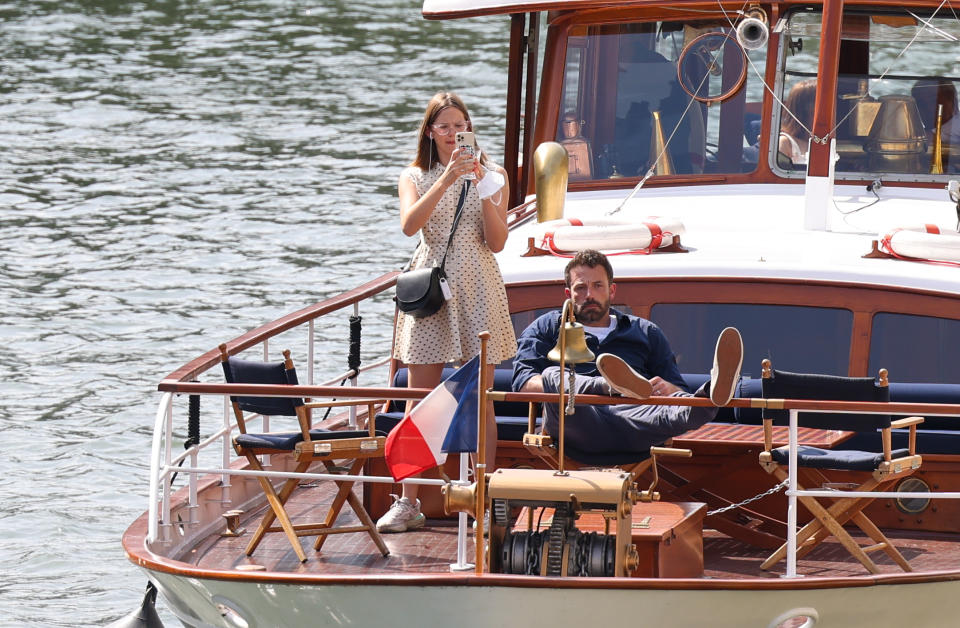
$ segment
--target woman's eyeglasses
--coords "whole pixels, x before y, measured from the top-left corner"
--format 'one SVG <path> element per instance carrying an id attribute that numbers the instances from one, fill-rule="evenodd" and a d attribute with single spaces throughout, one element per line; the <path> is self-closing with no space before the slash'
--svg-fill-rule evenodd
<path id="1" fill-rule="evenodd" d="M 431 125 L 431 129 L 439 136 L 447 136 L 454 132 L 463 132 L 469 129 L 469 122 L 464 122 L 452 125 L 448 124 Z"/>

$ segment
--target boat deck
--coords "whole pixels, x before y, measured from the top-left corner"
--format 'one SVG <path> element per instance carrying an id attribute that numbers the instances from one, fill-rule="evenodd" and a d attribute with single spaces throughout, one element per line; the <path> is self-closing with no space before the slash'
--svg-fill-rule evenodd
<path id="1" fill-rule="evenodd" d="M 366 533 L 335 534 L 328 537 L 320 553 L 313 551 L 313 536 L 301 538 L 308 560 L 301 564 L 282 533 L 268 533 L 252 556 L 245 556 L 244 549 L 264 510 L 244 513 L 241 523 L 246 532 L 237 537 L 213 535 L 181 559 L 201 568 L 221 570 L 261 568 L 268 571 L 322 575 L 402 575 L 450 573 L 450 564 L 456 561 L 457 527 L 455 519 L 429 520 L 423 529 L 406 533 L 382 535 L 391 553 L 384 558 Z M 713 530 L 704 530 L 704 577 L 715 579 L 777 578 L 784 573 L 785 565 L 782 561 L 771 571 L 762 571 L 759 566 L 771 552 L 767 549 L 754 547 Z M 960 565 L 960 534 L 887 530 L 887 534 L 916 572 L 956 570 Z M 834 578 L 865 576 L 869 573 L 831 537 L 798 562 L 798 573 L 807 576 Z M 305 521 L 309 511 L 329 502 L 329 483 L 301 486 L 293 495 L 288 510 L 294 523 Z M 901 570 L 881 551 L 871 555 L 883 574 L 901 574 Z M 467 560 L 472 563 L 474 555 L 473 533 L 470 529 L 467 546 Z M 356 519 L 346 506 L 337 523 L 342 525 Z"/>

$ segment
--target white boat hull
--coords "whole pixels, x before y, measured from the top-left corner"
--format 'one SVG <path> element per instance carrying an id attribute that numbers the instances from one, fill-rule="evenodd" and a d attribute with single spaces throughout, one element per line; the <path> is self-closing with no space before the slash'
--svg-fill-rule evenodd
<path id="1" fill-rule="evenodd" d="M 872 585 L 818 589 L 814 579 L 772 580 L 767 590 L 736 588 L 736 582 L 712 583 L 701 581 L 662 581 L 644 589 L 642 581 L 628 582 L 599 579 L 568 581 L 553 586 L 538 578 L 515 577 L 516 585 L 483 584 L 480 578 L 465 576 L 454 584 L 421 584 L 404 578 L 325 584 L 301 584 L 272 581 L 202 579 L 158 572 L 147 572 L 184 625 L 233 627 L 244 624 L 226 619 L 217 604 L 228 606 L 251 626 L 377 627 L 417 628 L 448 625 L 463 628 L 489 628 L 496 625 L 572 627 L 621 625 L 627 617 L 638 617 L 638 625 L 683 628 L 706 625 L 715 628 L 774 627 L 791 617 L 814 617 L 816 628 L 883 627 L 917 626 L 927 628 L 955 626 L 960 612 L 960 581 L 888 583 L 881 577 Z"/>

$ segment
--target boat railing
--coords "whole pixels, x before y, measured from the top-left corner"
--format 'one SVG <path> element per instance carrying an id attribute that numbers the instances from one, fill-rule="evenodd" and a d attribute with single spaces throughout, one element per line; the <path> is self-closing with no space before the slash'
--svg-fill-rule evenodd
<path id="1" fill-rule="evenodd" d="M 171 512 L 172 477 L 179 472 L 190 477 L 187 501 L 188 521 L 178 520 L 177 526 L 200 523 L 194 514 L 198 506 L 197 478 L 202 476 L 219 477 L 224 501 L 229 502 L 230 478 L 234 476 L 263 476 L 275 479 L 298 478 L 309 481 L 347 479 L 363 483 L 395 483 L 391 477 L 361 474 L 348 476 L 325 473 L 296 473 L 285 471 L 257 471 L 241 468 L 231 458 L 229 440 L 237 425 L 232 419 L 229 399 L 230 395 L 350 399 L 354 400 L 419 399 L 429 393 L 427 389 L 358 386 L 349 389 L 328 385 L 277 386 L 191 382 L 181 382 L 177 387 L 178 394 L 220 396 L 224 399 L 223 426 L 178 456 L 173 456 L 173 392 L 164 392 L 156 418 L 151 460 L 149 532 L 147 542 L 173 543 Z M 777 408 L 789 411 L 789 448 L 787 532 L 789 540 L 786 577 L 796 577 L 797 499 L 802 496 L 839 498 L 944 499 L 960 499 L 960 492 L 915 492 L 893 491 L 864 493 L 846 490 L 798 489 L 796 472 L 798 412 L 865 413 L 929 416 L 960 417 L 960 404 L 850 402 L 777 399 Z M 555 395 L 540 393 L 502 393 L 493 393 L 497 400 L 542 403 L 556 401 Z M 710 400 L 693 397 L 648 398 L 644 403 L 664 405 L 708 405 Z M 198 465 L 200 451 L 222 442 L 222 462 L 209 466 Z M 576 403 L 611 404 L 623 403 L 623 399 L 580 394 Z M 734 399 L 728 405 L 743 408 L 763 408 L 766 399 Z M 441 479 L 411 478 L 403 482 L 431 485 L 444 484 Z"/>
<path id="2" fill-rule="evenodd" d="M 232 468 L 231 439 L 238 428 L 230 410 L 229 396 L 245 393 L 266 396 L 295 396 L 344 399 L 350 389 L 360 389 L 360 375 L 382 370 L 390 363 L 389 346 L 378 347 L 377 352 L 382 356 L 365 365 L 359 365 L 359 329 L 361 304 L 369 305 L 395 285 L 398 272 L 392 271 L 353 289 L 300 310 L 245 333 L 225 344 L 231 356 L 248 351 L 261 352 L 264 360 L 270 360 L 270 341 L 288 341 L 291 333 L 297 335 L 293 348 L 298 354 L 297 363 L 306 366 L 306 386 L 276 391 L 248 391 L 244 385 L 229 385 L 222 383 L 219 348 L 214 348 L 184 365 L 163 379 L 157 387 L 163 394 L 156 414 L 151 452 L 149 541 L 170 542 L 172 480 L 181 472 L 188 478 L 188 517 L 181 525 L 198 524 L 198 478 L 211 471 L 220 476 L 224 502 L 230 500 L 230 475 L 244 475 L 246 471 Z M 316 385 L 318 348 L 324 344 L 318 338 L 318 320 L 345 310 L 350 312 L 349 351 L 348 368 Z M 209 419 L 203 424 L 207 431 L 201 440 L 199 434 L 200 397 L 209 395 L 223 397 L 223 418 L 211 432 Z M 175 430 L 174 405 L 184 399 L 190 400 L 187 410 L 189 435 L 185 438 Z M 356 426 L 358 421 L 357 406 L 351 406 L 327 426 L 347 425 Z M 379 389 L 379 393 L 358 392 L 360 399 L 386 399 L 394 389 Z M 205 458 L 214 451 L 218 459 L 214 465 L 201 467 L 197 464 L 202 454 Z M 187 444 L 184 451 L 174 456 L 174 443 L 177 439 Z M 263 431 L 270 430 L 270 417 L 260 417 Z M 375 312 L 378 317 L 385 312 L 392 313 L 392 303 L 379 306 L 384 312 Z M 217 383 L 199 381 L 206 376 Z M 321 355 L 325 368 L 330 363 Z M 389 342 L 389 334 L 380 334 Z"/>
<path id="3" fill-rule="evenodd" d="M 242 468 L 242 461 L 232 455 L 231 439 L 238 428 L 231 410 L 230 396 L 268 396 L 371 401 L 421 399 L 430 390 L 359 385 L 359 374 L 383 367 L 391 360 L 388 356 L 364 367 L 351 368 L 319 384 L 313 384 L 316 335 L 315 322 L 322 317 L 349 308 L 357 318 L 360 304 L 395 286 L 397 272 L 392 272 L 347 292 L 296 312 L 246 333 L 227 344 L 230 355 L 261 347 L 264 359 L 268 359 L 270 341 L 289 331 L 306 326 L 307 384 L 298 386 L 272 386 L 224 383 L 219 372 L 220 354 L 218 349 L 212 349 L 164 378 L 158 387 L 162 394 L 155 418 L 151 452 L 148 536 L 147 543 L 175 543 L 174 526 L 200 525 L 199 508 L 200 479 L 205 476 L 218 480 L 222 503 L 231 504 L 231 477 L 261 475 L 273 478 L 301 477 L 306 480 L 345 479 L 342 475 L 265 470 L 260 472 Z M 838 491 L 798 490 L 795 473 L 797 412 L 868 412 L 903 415 L 960 417 L 960 404 L 839 402 L 787 400 L 777 407 L 790 411 L 790 451 L 791 459 L 788 495 L 788 532 L 796 535 L 796 500 L 800 495 L 839 497 Z M 196 424 L 200 420 L 199 398 L 222 397 L 222 417 L 216 426 L 201 439 Z M 934 492 L 907 493 L 901 491 L 869 493 L 872 498 L 958 499 L 960 493 Z M 174 429 L 174 405 L 185 398 L 189 401 L 190 434 L 186 439 Z M 172 519 L 173 480 L 180 472 L 188 477 L 185 504 L 178 503 L 176 525 Z M 542 402 L 556 401 L 554 394 L 494 393 L 499 401 Z M 709 404 L 708 399 L 682 398 L 648 399 L 645 403 L 680 405 Z M 762 399 L 733 399 L 729 406 L 760 409 L 766 401 Z M 622 399 L 580 395 L 577 403 L 622 403 Z M 360 475 L 350 478 L 363 483 L 394 483 L 391 477 Z M 357 425 L 355 405 L 346 417 L 341 416 L 329 426 Z M 444 480 L 413 478 L 405 482 L 425 484 L 441 484 Z M 795 555 L 788 555 L 788 576 L 796 575 Z M 188 444 L 182 453 L 174 455 L 175 439 Z M 260 417 L 263 431 L 269 431 L 269 417 Z M 214 370 L 216 381 L 197 381 Z M 350 380 L 351 386 L 334 385 L 338 381 Z M 207 519 L 205 525 L 223 525 L 218 521 Z M 867 496 L 847 491 L 843 497 Z"/>

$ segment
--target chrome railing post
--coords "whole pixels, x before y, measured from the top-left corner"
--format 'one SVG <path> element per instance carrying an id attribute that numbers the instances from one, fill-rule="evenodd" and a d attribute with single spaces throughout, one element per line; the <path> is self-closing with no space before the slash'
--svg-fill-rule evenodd
<path id="1" fill-rule="evenodd" d="M 158 527 L 160 514 L 158 512 L 160 501 L 159 490 L 160 462 L 163 427 L 163 423 L 167 415 L 171 413 L 172 393 L 164 393 L 161 398 L 155 418 L 150 459 L 148 523 L 148 532 L 146 541 L 148 544 L 154 542 L 158 539 Z"/>
<path id="2" fill-rule="evenodd" d="M 188 520 L 190 524 L 195 524 L 199 523 L 198 512 L 199 507 L 198 502 L 198 476 L 195 474 L 188 474 L 189 496 L 189 518 Z M 198 455 L 199 449 L 196 443 L 191 448 L 189 453 L 190 463 L 194 467 L 198 466 Z"/>
<path id="3" fill-rule="evenodd" d="M 161 489 L 162 493 L 161 521 L 160 537 L 163 542 L 171 541 L 170 531 L 171 527 L 170 500 L 171 479 L 170 472 L 172 461 L 172 396 L 166 405 L 164 416 L 163 438 L 164 444 L 163 463 L 161 469 L 162 476 Z"/>
<path id="4" fill-rule="evenodd" d="M 312 318 L 308 323 L 307 356 L 307 366 L 308 370 L 307 377 L 308 385 L 313 385 L 314 381 L 314 353 L 315 331 L 315 323 Z"/>
<path id="5" fill-rule="evenodd" d="M 790 409 L 789 414 L 789 435 L 788 439 L 789 449 L 788 485 L 787 538 L 786 577 L 791 578 L 797 576 L 796 569 L 797 507 L 797 457 L 798 435 L 798 413 L 797 409 Z"/>
<path id="6" fill-rule="evenodd" d="M 223 426 L 222 449 L 222 456 L 221 465 L 224 470 L 228 469 L 230 465 L 231 437 L 231 405 L 229 396 L 223 396 Z M 225 473 L 221 475 L 221 484 L 222 490 L 221 499 L 226 503 L 230 502 L 231 475 Z"/>

